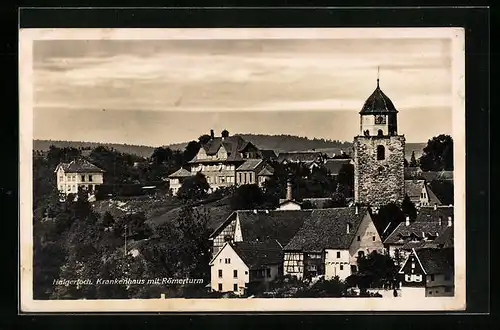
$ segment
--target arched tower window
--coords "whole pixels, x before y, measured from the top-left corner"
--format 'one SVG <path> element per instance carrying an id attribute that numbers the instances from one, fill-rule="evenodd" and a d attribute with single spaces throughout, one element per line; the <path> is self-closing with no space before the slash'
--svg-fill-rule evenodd
<path id="1" fill-rule="evenodd" d="M 383 131 L 384 130 L 380 129 L 378 131 L 378 136 L 383 136 Z"/>
<path id="2" fill-rule="evenodd" d="M 384 160 L 385 158 L 385 150 L 384 146 L 380 145 L 378 145 L 377 148 L 377 160 Z"/>

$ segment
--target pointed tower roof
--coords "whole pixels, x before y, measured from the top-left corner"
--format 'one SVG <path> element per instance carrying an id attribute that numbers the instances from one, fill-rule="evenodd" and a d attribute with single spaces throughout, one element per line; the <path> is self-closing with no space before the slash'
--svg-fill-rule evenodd
<path id="1" fill-rule="evenodd" d="M 360 113 L 361 115 L 372 114 L 377 114 L 396 113 L 398 112 L 389 97 L 383 93 L 379 86 L 379 79 L 377 79 L 377 86 L 375 90 L 365 102 L 363 107 Z"/>

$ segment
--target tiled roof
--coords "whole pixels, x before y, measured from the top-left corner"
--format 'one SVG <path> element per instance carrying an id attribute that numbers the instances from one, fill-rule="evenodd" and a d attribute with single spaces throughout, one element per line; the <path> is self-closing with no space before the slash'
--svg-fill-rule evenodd
<path id="1" fill-rule="evenodd" d="M 441 217 L 442 222 L 447 224 L 448 217 L 452 217 L 452 221 L 453 219 L 454 211 L 453 206 L 438 206 L 435 210 L 434 207 L 421 207 L 414 222 L 439 222 L 439 218 Z"/>
<path id="2" fill-rule="evenodd" d="M 74 160 L 69 163 L 60 163 L 56 170 L 56 172 L 60 165 L 66 173 L 101 173 L 105 172 L 104 170 L 84 159 L 76 159 L 78 160 Z"/>
<path id="3" fill-rule="evenodd" d="M 338 175 L 343 165 L 349 164 L 351 163 L 351 159 L 327 159 L 324 165 L 326 169 L 327 168 L 332 175 Z"/>
<path id="4" fill-rule="evenodd" d="M 452 225 L 451 227 L 447 227 L 440 235 L 439 237 L 435 239 L 433 243 L 438 246 L 441 247 L 446 248 L 450 248 L 454 246 L 454 230 Z"/>
<path id="5" fill-rule="evenodd" d="M 377 81 L 377 86 L 375 90 L 368 98 L 365 102 L 361 111 L 360 110 L 360 114 L 364 115 L 369 114 L 377 114 L 394 113 L 398 112 L 389 97 L 383 93 L 379 86 Z"/>
<path id="6" fill-rule="evenodd" d="M 275 154 L 274 150 L 268 149 L 261 149 L 259 152 L 262 158 L 265 159 L 269 160 L 273 160 L 277 158 L 276 153 Z"/>
<path id="7" fill-rule="evenodd" d="M 170 175 L 169 174 L 169 178 L 178 178 L 189 177 L 193 175 L 190 172 L 183 168 L 180 168 L 180 169 Z"/>
<path id="8" fill-rule="evenodd" d="M 436 238 L 440 236 L 447 228 L 448 224 L 447 220 L 443 220 L 441 224 L 438 222 L 433 222 L 429 221 L 419 222 L 418 221 L 412 222 L 407 226 L 404 222 L 400 223 L 392 233 L 388 236 L 384 242 L 384 244 L 405 244 L 413 237 L 420 241 L 425 237 L 431 236 Z"/>
<path id="9" fill-rule="evenodd" d="M 278 161 L 281 162 L 285 160 L 290 161 L 297 162 L 301 162 L 312 161 L 317 159 L 323 155 L 323 153 L 318 151 L 301 151 L 297 152 L 280 152 L 278 155 Z"/>
<path id="10" fill-rule="evenodd" d="M 266 265 L 282 264 L 283 260 L 283 255 L 282 248 L 276 240 L 266 240 L 268 241 L 258 242 L 254 241 L 250 242 L 237 242 L 232 245 L 233 248 L 238 255 L 250 269 L 258 269 Z"/>
<path id="11" fill-rule="evenodd" d="M 367 214 L 368 210 L 366 207 L 360 207 L 357 215 L 355 211 L 355 207 L 346 207 L 344 208 L 336 208 L 312 210 L 311 214 L 305 221 L 303 226 L 285 247 L 284 250 L 292 251 L 315 252 L 319 252 L 325 249 L 348 249 L 350 246 L 362 221 L 363 217 Z M 350 223 L 350 229 L 347 234 L 347 227 Z"/>
<path id="12" fill-rule="evenodd" d="M 424 179 L 428 182 L 430 182 L 436 180 L 453 180 L 453 171 L 427 171 L 419 173 L 419 177 L 420 177 Z"/>
<path id="13" fill-rule="evenodd" d="M 311 213 L 311 211 L 303 210 L 289 210 L 283 211 L 275 210 L 267 212 L 258 210 L 256 214 L 254 211 L 237 211 L 240 222 L 243 239 L 243 241 L 263 241 L 271 239 L 276 239 L 283 247 L 287 244 L 302 226 L 305 220 Z"/>
<path id="14" fill-rule="evenodd" d="M 443 274 L 453 272 L 454 268 L 454 252 L 453 248 L 436 249 L 430 248 L 421 249 L 415 250 L 416 254 L 422 265 L 424 269 L 427 274 Z"/>
<path id="15" fill-rule="evenodd" d="M 316 208 L 323 208 L 325 204 L 330 202 L 333 199 L 331 198 L 304 198 L 303 197 L 302 202 L 309 202 Z"/>
<path id="16" fill-rule="evenodd" d="M 423 172 L 422 171 L 420 168 L 421 167 L 405 167 L 404 170 L 404 178 L 407 179 L 419 179 L 423 178 L 419 175 Z"/>
<path id="17" fill-rule="evenodd" d="M 421 194 L 423 187 L 424 189 L 425 181 L 423 180 L 405 180 L 405 192 L 411 200 L 418 199 L 419 201 Z"/>
<path id="18" fill-rule="evenodd" d="M 435 194 L 431 188 L 430 185 L 427 185 L 427 190 L 429 202 L 430 205 L 442 205 L 442 203 L 439 199 Z"/>
<path id="19" fill-rule="evenodd" d="M 248 144 L 249 142 L 244 140 L 241 136 L 236 135 L 223 138 L 221 137 L 215 137 L 202 146 L 207 154 L 208 155 L 216 155 L 221 146 L 225 146 L 224 147 L 228 153 L 227 161 L 238 161 L 242 160 L 240 153 Z M 196 156 L 189 162 L 192 163 L 198 161 Z"/>
<path id="20" fill-rule="evenodd" d="M 272 176 L 274 173 L 274 168 L 268 164 L 266 164 L 262 170 L 256 175 L 261 176 Z"/>
<path id="21" fill-rule="evenodd" d="M 247 159 L 243 164 L 236 169 L 236 171 L 249 171 L 253 170 L 263 162 L 263 160 L 261 159 Z"/>

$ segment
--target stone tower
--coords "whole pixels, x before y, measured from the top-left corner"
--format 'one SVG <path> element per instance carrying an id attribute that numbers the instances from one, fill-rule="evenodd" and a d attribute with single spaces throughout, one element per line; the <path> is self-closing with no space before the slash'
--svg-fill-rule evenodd
<path id="1" fill-rule="evenodd" d="M 383 93 L 379 86 L 379 79 L 377 79 L 377 88 L 366 101 L 360 113 L 360 134 L 354 138 L 354 198 L 356 203 L 368 204 L 375 207 L 379 207 L 390 202 L 401 203 L 405 195 L 404 180 L 405 135 L 398 135 L 397 126 L 397 111 L 391 100 Z"/>

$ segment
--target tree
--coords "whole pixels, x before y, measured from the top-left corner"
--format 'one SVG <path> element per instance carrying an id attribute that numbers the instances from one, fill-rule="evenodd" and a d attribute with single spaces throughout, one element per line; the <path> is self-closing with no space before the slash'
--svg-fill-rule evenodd
<path id="1" fill-rule="evenodd" d="M 415 153 L 416 152 L 412 151 L 411 157 L 409 165 L 409 167 L 417 167 L 418 165 L 417 161 L 415 157 Z"/>
<path id="2" fill-rule="evenodd" d="M 237 188 L 233 194 L 230 199 L 230 206 L 232 210 L 245 210 L 262 208 L 264 201 L 264 195 L 261 189 L 255 184 L 250 184 L 248 185 L 242 185 Z"/>
<path id="3" fill-rule="evenodd" d="M 199 200 L 205 197 L 210 187 L 205 177 L 202 173 L 197 173 L 196 175 L 186 178 L 179 189 L 177 195 L 181 200 L 188 201 L 193 200 L 191 201 Z"/>
<path id="4" fill-rule="evenodd" d="M 337 177 L 337 181 L 340 186 L 341 184 L 342 190 L 339 191 L 341 192 L 347 197 L 352 197 L 354 192 L 354 166 L 351 164 L 343 164 L 341 168 Z"/>
<path id="5" fill-rule="evenodd" d="M 337 276 L 330 280 L 320 279 L 310 287 L 306 287 L 301 289 L 297 291 L 295 297 L 299 298 L 326 297 L 341 297 L 345 294 L 346 290 L 346 286 L 344 282 L 342 282 L 338 276 Z"/>
<path id="6" fill-rule="evenodd" d="M 327 202 L 325 203 L 324 208 L 334 208 L 343 207 L 347 206 L 347 202 L 345 196 L 340 192 L 335 192 L 334 194 L 333 192 L 331 199 Z"/>
<path id="7" fill-rule="evenodd" d="M 396 228 L 398 224 L 405 221 L 405 215 L 399 206 L 394 203 L 388 203 L 388 204 L 381 206 L 377 214 L 373 215 L 374 219 L 374 223 L 376 227 L 378 232 L 384 237 L 390 233 Z"/>
<path id="8" fill-rule="evenodd" d="M 201 145 L 205 145 L 209 141 L 211 140 L 211 136 L 207 134 L 203 134 L 205 135 L 201 135 L 198 139 L 198 140 L 200 144 Z"/>
<path id="9" fill-rule="evenodd" d="M 416 206 L 415 205 L 410 199 L 408 196 L 409 195 L 405 195 L 401 206 L 402 212 L 406 215 L 404 216 L 409 216 L 411 220 L 414 220 L 416 218 L 417 214 Z"/>
<path id="10" fill-rule="evenodd" d="M 434 137 L 428 141 L 427 146 L 423 149 L 423 153 L 419 160 L 420 166 L 424 171 L 430 171 L 453 170 L 453 140 L 451 136 L 443 134 Z"/>
<path id="11" fill-rule="evenodd" d="M 409 165 L 409 164 L 406 158 L 404 158 L 404 166 L 405 168 L 410 166 Z"/>
<path id="12" fill-rule="evenodd" d="M 190 141 L 185 148 L 183 155 L 184 163 L 186 163 L 194 158 L 197 154 L 200 148 L 201 147 L 199 142 L 197 141 Z"/>
<path id="13" fill-rule="evenodd" d="M 376 251 L 374 251 L 366 256 L 359 256 L 357 261 L 358 267 L 358 272 L 355 277 L 355 281 L 360 289 L 361 292 L 366 292 L 366 289 L 372 287 L 385 287 L 389 285 L 391 286 L 396 283 L 396 277 L 398 269 L 393 260 L 389 255 L 381 254 Z"/>
<path id="14" fill-rule="evenodd" d="M 144 212 L 137 213 L 127 214 L 114 223 L 113 228 L 113 232 L 117 235 L 121 237 L 125 237 L 138 240 L 143 239 L 150 237 L 152 233 L 152 229 L 146 221 L 146 219 Z"/>

